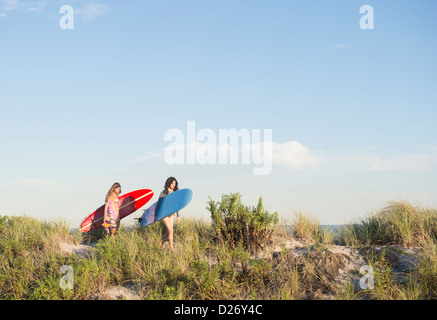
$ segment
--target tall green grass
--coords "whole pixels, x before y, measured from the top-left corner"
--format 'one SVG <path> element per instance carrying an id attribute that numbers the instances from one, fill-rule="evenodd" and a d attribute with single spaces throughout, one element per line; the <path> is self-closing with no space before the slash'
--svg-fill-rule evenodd
<path id="1" fill-rule="evenodd" d="M 428 299 L 437 297 L 437 210 L 417 205 L 404 201 L 395 201 L 389 203 L 386 207 L 361 219 L 360 223 L 346 225 L 340 232 L 341 244 L 360 248 L 365 252 L 367 260 L 375 272 L 375 288 L 365 293 L 367 298 L 384 300 L 393 299 Z M 420 253 L 420 258 L 411 269 L 406 271 L 402 280 L 396 280 L 393 271 L 394 265 L 383 254 L 376 255 L 369 249 L 377 246 L 383 248 L 394 247 L 416 248 Z"/>
<path id="2" fill-rule="evenodd" d="M 55 294 L 56 287 L 55 282 L 59 280 L 59 270 L 60 266 L 70 263 L 68 258 L 57 254 L 58 250 L 57 243 L 65 239 L 72 239 L 68 225 L 63 220 L 53 223 L 43 222 L 27 217 L 9 217 L 5 216 L 0 218 L 0 297 L 4 299 L 38 299 L 44 297 L 49 298 L 69 298 L 70 294 L 63 292 L 59 292 Z"/>
<path id="3" fill-rule="evenodd" d="M 181 223 L 175 226 L 175 253 L 167 247 L 161 247 L 161 239 L 164 229 L 160 223 L 144 228 L 121 228 L 115 238 L 105 237 L 98 239 L 94 249 L 94 254 L 87 259 L 81 259 L 74 254 L 66 255 L 60 251 L 58 244 L 63 241 L 73 243 L 75 239 L 65 226 L 54 223 L 47 223 L 28 218 L 14 217 L 1 225 L 2 231 L 0 235 L 0 299 L 91 299 L 97 297 L 108 287 L 124 285 L 134 289 L 141 299 L 280 299 L 301 298 L 309 296 L 301 287 L 302 280 L 298 267 L 291 255 L 287 253 L 276 257 L 272 255 L 262 259 L 252 257 L 242 243 L 233 248 L 222 242 L 217 242 L 214 228 L 210 222 L 193 219 L 183 219 Z M 70 265 L 74 271 L 74 289 L 62 289 L 59 283 L 62 276 L 59 269 L 64 265 Z"/>
<path id="4" fill-rule="evenodd" d="M 351 224 L 342 229 L 340 234 L 342 243 L 349 245 L 379 245 L 383 244 L 390 245 L 397 245 L 412 246 L 421 244 L 429 239 L 437 239 L 437 211 L 434 209 L 417 206 L 405 201 L 390 202 L 388 206 L 379 211 L 361 219 L 360 223 L 356 224 Z"/>
<path id="5" fill-rule="evenodd" d="M 333 231 L 321 227 L 318 219 L 313 217 L 308 214 L 302 213 L 301 211 L 297 211 L 294 215 L 294 219 L 292 221 L 292 233 L 296 238 L 306 242 L 318 244 L 330 244 L 334 242 L 335 236 Z"/>
<path id="6" fill-rule="evenodd" d="M 114 286 L 125 286 L 134 290 L 141 299 L 319 299 L 328 297 L 338 299 L 429 299 L 437 297 L 437 248 L 435 210 L 422 208 L 404 203 L 392 203 L 387 207 L 356 224 L 345 227 L 340 238 L 344 245 L 352 246 L 365 255 L 366 261 L 374 269 L 375 287 L 371 290 L 358 290 L 351 282 L 341 283 L 336 280 L 339 272 L 347 262 L 342 255 L 333 253 L 328 249 L 334 245 L 333 236 L 322 232 L 318 220 L 306 214 L 297 213 L 292 224 L 295 238 L 306 242 L 308 246 L 298 257 L 284 247 L 281 252 L 267 252 L 262 258 L 252 255 L 242 242 L 231 247 L 224 242 L 218 241 L 215 226 L 209 221 L 197 219 L 184 219 L 175 226 L 175 252 L 160 243 L 165 230 L 160 222 L 145 228 L 121 228 L 114 239 L 97 233 L 93 237 L 73 235 L 65 221 L 45 222 L 26 217 L 0 217 L 0 299 L 89 299 L 104 297 L 105 289 Z M 394 260 L 390 258 L 390 245 L 415 247 L 422 255 L 412 269 L 406 271 L 403 277 L 397 278 Z M 74 254 L 67 255 L 60 250 L 59 243 L 64 242 L 72 244 L 79 241 L 93 244 L 93 253 L 85 260 Z M 59 269 L 65 265 L 71 266 L 74 271 L 74 289 L 62 289 L 59 282 L 63 276 Z M 288 237 L 283 233 L 274 235 L 285 241 Z"/>

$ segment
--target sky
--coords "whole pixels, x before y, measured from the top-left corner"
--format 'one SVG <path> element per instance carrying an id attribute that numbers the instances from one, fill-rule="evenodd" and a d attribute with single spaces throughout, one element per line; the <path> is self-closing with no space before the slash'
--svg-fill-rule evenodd
<path id="1" fill-rule="evenodd" d="M 218 202 L 222 195 L 239 192 L 245 205 L 255 206 L 261 196 L 265 208 L 286 220 L 301 211 L 319 219 L 322 224 L 340 224 L 352 222 L 387 205 L 390 201 L 405 200 L 426 207 L 437 207 L 437 37 L 436 2 L 404 0 L 263 1 L 259 0 L 168 0 L 162 1 L 0 0 L 0 215 L 24 215 L 49 220 L 64 218 L 74 227 L 100 205 L 113 182 L 121 182 L 123 193 L 143 188 L 153 189 L 156 193 L 150 204 L 156 201 L 168 176 L 176 176 L 180 188 L 191 188 L 194 194 L 193 202 L 181 212 L 181 217 L 211 218 L 206 208 L 209 197 Z M 256 147 L 255 131 L 261 131 L 261 146 L 270 146 L 272 168 L 264 175 L 254 175 L 255 160 L 221 163 L 188 163 L 170 164 L 165 155 L 170 146 L 178 146 L 186 155 L 190 149 L 189 132 L 194 129 L 194 146 L 212 145 L 218 153 L 222 145 L 201 135 L 206 132 L 218 138 L 220 130 L 248 131 L 250 140 L 236 145 L 241 155 L 245 147 Z M 166 134 L 178 131 L 183 140 L 165 140 Z M 373 29 L 361 28 L 365 17 L 373 21 Z M 138 211 L 122 221 L 132 223 L 143 211 Z M 67 20 L 64 4 L 73 9 L 73 19 Z M 359 11 L 364 4 L 372 7 L 374 13 Z M 72 28 L 61 28 L 61 19 Z"/>

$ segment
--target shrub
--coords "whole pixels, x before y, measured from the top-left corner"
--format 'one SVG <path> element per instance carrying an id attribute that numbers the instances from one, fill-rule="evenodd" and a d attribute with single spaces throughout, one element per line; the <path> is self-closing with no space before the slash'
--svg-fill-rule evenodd
<path id="1" fill-rule="evenodd" d="M 215 202 L 210 198 L 207 209 L 210 211 L 214 230 L 219 241 L 226 243 L 232 248 L 237 248 L 240 243 L 249 251 L 256 252 L 266 243 L 270 241 L 273 234 L 274 228 L 278 221 L 277 213 L 270 214 L 267 210 L 264 209 L 261 196 L 256 207 L 251 207 L 243 205 L 240 193 L 232 193 L 228 195 L 222 195 L 221 202 Z"/>

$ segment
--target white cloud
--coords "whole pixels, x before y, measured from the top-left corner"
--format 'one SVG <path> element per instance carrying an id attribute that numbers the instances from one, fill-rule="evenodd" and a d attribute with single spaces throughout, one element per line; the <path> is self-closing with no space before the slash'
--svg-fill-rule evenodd
<path id="1" fill-rule="evenodd" d="M 48 4 L 48 1 L 46 0 L 42 0 L 44 1 L 38 1 L 35 3 L 28 4 L 27 9 L 29 11 L 35 12 L 39 12 L 43 10 Z"/>
<path id="2" fill-rule="evenodd" d="M 33 1 L 11 0 L 0 0 L 0 10 L 4 13 L 8 11 L 11 11 L 20 9 L 24 9 L 30 11 L 37 12 L 41 11 L 47 6 L 49 1 L 47 0 Z"/>
<path id="3" fill-rule="evenodd" d="M 0 0 L 0 9 L 3 11 L 11 11 L 17 9 L 21 6 L 21 4 L 19 0 Z"/>
<path id="4" fill-rule="evenodd" d="M 264 154 L 267 151 L 271 150 L 272 154 L 271 162 L 276 166 L 281 166 L 292 170 L 311 169 L 318 169 L 323 168 L 327 170 L 383 172 L 403 172 L 422 171 L 437 168 L 437 153 L 433 151 L 418 153 L 388 153 L 383 150 L 378 150 L 374 147 L 364 147 L 360 149 L 338 151 L 312 150 L 297 141 L 289 141 L 285 143 L 265 142 L 260 144 L 244 145 L 237 150 L 228 144 L 222 145 L 213 145 L 205 143 L 196 142 L 189 146 L 185 144 L 174 144 L 159 151 L 149 152 L 135 159 L 135 165 L 149 160 L 161 158 L 165 161 L 165 156 L 175 157 L 179 154 L 181 158 L 167 164 L 182 164 L 187 163 L 187 153 L 192 152 L 196 164 L 219 164 L 220 157 L 222 153 L 229 155 L 234 154 L 237 158 L 238 164 L 254 164 L 253 150 L 260 150 L 260 156 L 266 161 L 268 160 Z M 231 164 L 229 157 L 224 164 Z M 216 160 L 211 163 L 207 159 Z"/>
<path id="5" fill-rule="evenodd" d="M 32 12 L 40 12 L 49 4 L 49 0 L 32 1 L 12 0 L 0 0 L 0 18 L 4 18 L 7 14 L 6 13 L 10 11 L 21 10 L 26 10 Z"/>
<path id="6" fill-rule="evenodd" d="M 334 51 L 338 50 L 345 49 L 349 46 L 348 45 L 342 44 L 337 44 L 335 45 L 330 47 L 330 50 Z"/>
<path id="7" fill-rule="evenodd" d="M 330 152 L 323 156 L 323 162 L 325 166 L 331 165 L 345 170 L 349 168 L 360 171 L 387 172 L 407 172 L 428 170 L 428 169 L 437 167 L 437 154 L 432 152 L 426 153 L 388 153 L 384 151 L 378 151 L 374 148 L 363 148 L 360 150 L 348 150 L 336 153 Z"/>
<path id="8" fill-rule="evenodd" d="M 76 9 L 75 9 L 74 13 L 81 16 L 86 20 L 94 20 L 101 16 L 105 15 L 109 12 L 109 8 L 105 5 L 97 3 L 89 3 L 84 6 L 84 7 Z"/>
<path id="9" fill-rule="evenodd" d="M 54 1 L 48 0 L 29 1 L 17 0 L 0 0 L 0 18 L 6 17 L 6 13 L 10 11 L 19 10 L 25 10 L 31 12 L 40 12 L 44 10 L 50 3 L 54 3 Z M 106 15 L 109 11 L 109 7 L 103 4 L 94 2 L 88 3 L 85 1 L 75 1 L 71 4 L 74 10 L 74 13 L 86 20 L 94 20 L 101 16 Z M 81 7 L 79 7 L 80 3 L 86 3 Z M 59 7 L 61 5 L 58 3 Z"/>
<path id="10" fill-rule="evenodd" d="M 428 155 L 424 153 L 418 154 L 405 154 L 387 155 L 383 156 L 377 155 L 373 157 L 369 163 L 368 168 L 369 171 L 398 171 L 396 172 L 418 171 L 429 168 L 437 164 L 437 156 L 433 155 Z"/>
<path id="11" fill-rule="evenodd" d="M 290 168 L 295 169 L 299 169 L 307 167 L 312 168 L 319 168 L 320 166 L 321 158 L 313 154 L 308 148 L 296 141 L 291 141 L 281 144 L 272 142 L 273 160 L 274 164 L 284 165 Z"/>
<path id="12" fill-rule="evenodd" d="M 52 181 L 48 179 L 32 178 L 22 178 L 17 180 L 17 184 L 22 186 L 25 187 L 37 188 L 45 186 L 51 183 L 52 183 Z"/>
<path id="13" fill-rule="evenodd" d="M 174 156 L 178 154 L 185 155 L 174 163 L 186 163 L 187 152 L 193 152 L 195 161 L 208 157 L 216 160 L 214 164 L 219 164 L 220 154 L 227 154 L 229 156 L 233 154 L 237 156 L 239 164 L 250 164 L 254 161 L 253 156 L 253 150 L 260 151 L 260 157 L 267 159 L 268 155 L 263 154 L 269 150 L 272 150 L 272 160 L 274 164 L 284 166 L 296 170 L 304 168 L 319 168 L 323 159 L 319 156 L 297 141 L 290 141 L 285 143 L 265 142 L 260 144 L 244 145 L 237 150 L 228 144 L 222 145 L 213 145 L 205 143 L 195 142 L 189 146 L 185 144 L 172 145 L 157 152 L 149 152 L 144 155 L 137 157 L 135 162 L 140 163 L 154 158 L 163 157 L 164 159 L 165 154 Z M 230 164 L 230 159 L 226 159 L 226 163 Z"/>
<path id="14" fill-rule="evenodd" d="M 163 149 L 162 151 L 156 152 L 153 151 L 149 152 L 148 152 L 144 155 L 140 156 L 135 159 L 135 163 L 140 163 L 146 161 L 150 159 L 154 159 L 157 158 L 162 157 L 163 153 Z"/>

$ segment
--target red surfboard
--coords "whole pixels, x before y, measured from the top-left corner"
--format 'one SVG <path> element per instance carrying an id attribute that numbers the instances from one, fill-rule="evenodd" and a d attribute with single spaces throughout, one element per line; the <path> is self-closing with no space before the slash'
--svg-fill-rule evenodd
<path id="1" fill-rule="evenodd" d="M 133 191 L 120 196 L 119 199 L 119 214 L 120 220 L 141 208 L 143 206 L 153 197 L 154 193 L 151 189 L 141 189 L 139 190 Z M 79 231 L 83 233 L 101 228 L 103 223 L 104 211 L 105 205 L 102 205 L 82 221 L 81 225 L 79 227 Z"/>

